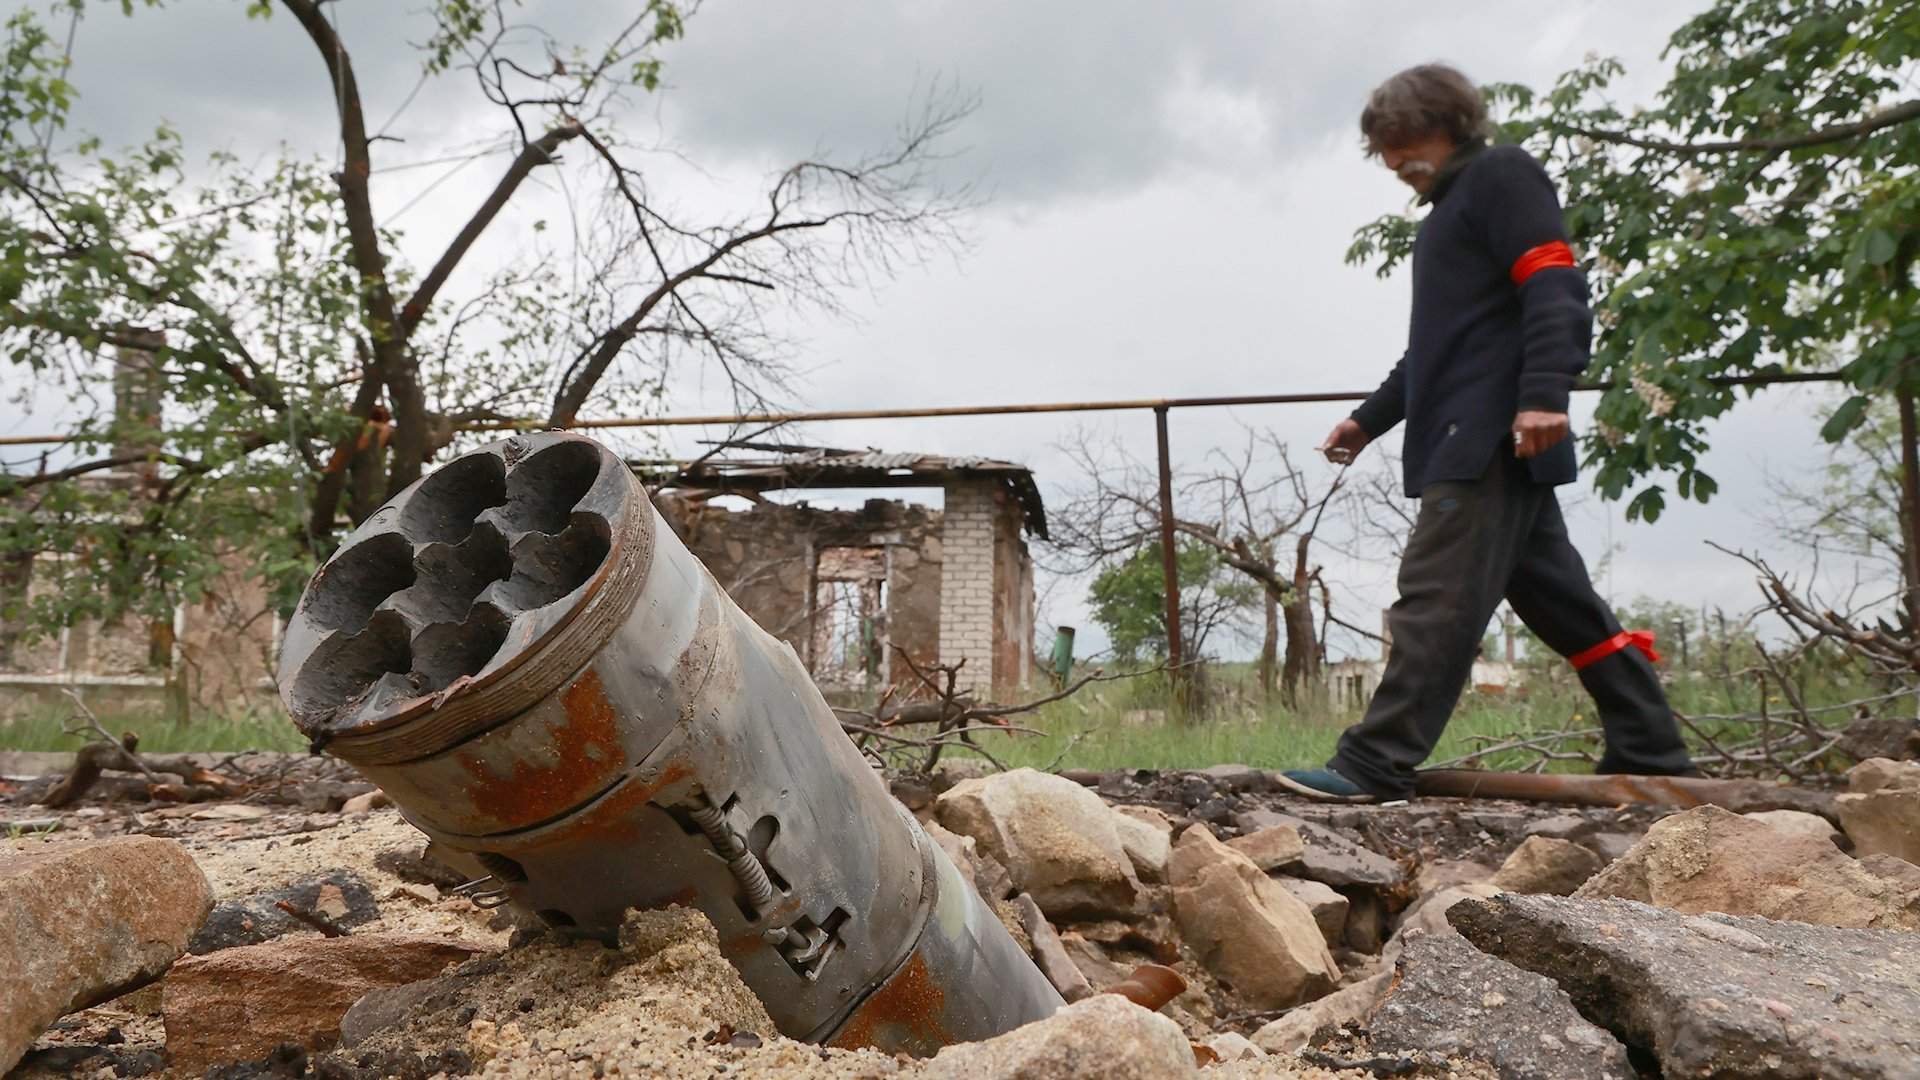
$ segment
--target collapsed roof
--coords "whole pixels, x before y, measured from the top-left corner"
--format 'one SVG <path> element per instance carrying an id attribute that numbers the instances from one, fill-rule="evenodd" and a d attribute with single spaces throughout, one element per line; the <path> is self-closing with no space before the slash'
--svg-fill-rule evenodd
<path id="1" fill-rule="evenodd" d="M 1023 465 L 982 457 L 853 450 L 769 443 L 738 442 L 725 444 L 722 449 L 755 453 L 761 456 L 723 456 L 717 453 L 688 462 L 652 459 L 629 459 L 629 465 L 650 488 L 709 497 L 730 493 L 750 497 L 772 490 L 809 490 L 944 486 L 955 480 L 990 479 L 1002 485 L 1021 507 L 1026 531 L 1045 540 L 1048 536 L 1044 505 L 1030 469 Z"/>

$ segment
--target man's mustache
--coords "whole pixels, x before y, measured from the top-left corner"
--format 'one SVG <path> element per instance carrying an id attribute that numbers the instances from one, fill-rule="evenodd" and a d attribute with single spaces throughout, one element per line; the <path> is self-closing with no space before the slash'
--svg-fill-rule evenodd
<path id="1" fill-rule="evenodd" d="M 1430 177 L 1437 173 L 1437 168 L 1432 163 L 1422 160 L 1411 160 L 1402 164 L 1396 171 L 1396 175 L 1404 181 L 1411 182 L 1417 178 Z"/>

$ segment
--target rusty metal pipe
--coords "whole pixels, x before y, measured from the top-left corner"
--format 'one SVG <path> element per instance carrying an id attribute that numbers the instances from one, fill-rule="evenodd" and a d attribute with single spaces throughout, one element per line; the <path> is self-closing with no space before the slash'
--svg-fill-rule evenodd
<path id="1" fill-rule="evenodd" d="M 1122 996 L 1136 1004 L 1153 1011 L 1158 1011 L 1187 989 L 1186 979 L 1172 968 L 1159 964 L 1145 963 L 1136 966 L 1125 979 L 1112 985 L 1104 992 Z"/>
<path id="2" fill-rule="evenodd" d="M 551 433 L 506 439 L 457 458 L 396 496 L 351 534 L 309 583 L 287 631 L 278 675 L 282 696 L 301 731 L 380 786 L 446 858 L 476 878 L 473 894 L 578 934 L 611 938 L 628 909 L 683 904 L 700 908 L 717 928 L 723 950 L 784 1034 L 812 1041 L 925 1055 L 950 1042 L 988 1037 L 1050 1014 L 1064 1002 L 989 909 L 853 747 L 793 652 L 746 617 L 660 518 L 622 460 L 584 436 Z"/>
<path id="3" fill-rule="evenodd" d="M 852 409 L 705 415 L 674 414 L 646 417 L 621 417 L 576 420 L 569 429 L 579 431 L 599 429 L 794 423 L 846 420 L 915 419 L 1091 412 L 1206 407 L 1235 407 L 1363 401 L 1372 391 L 1357 390 L 1268 394 L 1134 399 L 883 409 Z M 1748 376 L 1710 376 L 1704 381 L 1715 387 L 1761 387 L 1784 384 L 1844 382 L 1844 377 L 1836 372 L 1791 372 Z M 543 420 L 480 421 L 453 426 L 456 432 L 495 432 L 526 431 L 545 427 Z M 55 444 L 82 441 L 78 435 L 50 433 L 0 436 L 0 446 Z M 1610 390 L 1611 384 L 1581 383 L 1573 388 L 1577 393 Z"/>
<path id="4" fill-rule="evenodd" d="M 1658 776 L 1517 773 L 1470 770 L 1427 770 L 1416 774 L 1416 793 L 1430 797 L 1499 798 L 1596 806 L 1639 804 L 1675 807 L 1717 806 L 1739 813 L 1788 808 L 1813 813 L 1839 823 L 1832 793 L 1759 781 Z"/>

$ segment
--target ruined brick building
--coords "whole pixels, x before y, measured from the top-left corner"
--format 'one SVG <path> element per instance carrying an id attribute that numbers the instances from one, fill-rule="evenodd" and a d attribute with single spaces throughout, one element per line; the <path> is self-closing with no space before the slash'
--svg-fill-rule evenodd
<path id="1" fill-rule="evenodd" d="M 1025 535 L 1046 536 L 1045 509 L 1029 469 L 990 459 L 781 447 L 761 458 L 716 459 L 676 472 L 657 503 L 676 530 L 747 613 L 794 648 L 825 690 L 916 683 L 910 665 L 963 663 L 960 683 L 977 689 L 1005 691 L 1026 685 L 1033 677 L 1034 577 Z M 943 510 L 878 498 L 855 510 L 766 501 L 764 493 L 779 490 L 851 490 L 902 487 L 942 489 Z M 743 496 L 755 502 L 747 509 L 729 510 L 711 501 L 721 495 Z"/>
<path id="2" fill-rule="evenodd" d="M 915 684 L 910 664 L 963 663 L 961 684 L 983 691 L 1021 687 L 1033 676 L 1034 581 L 1026 534 L 1045 535 L 1044 509 L 1029 469 L 986 459 L 780 447 L 751 458 L 712 458 L 684 468 L 674 463 L 635 462 L 636 472 L 660 491 L 655 500 L 664 516 L 752 618 L 792 646 L 825 689 L 843 694 L 870 693 L 889 684 Z M 203 599 L 156 623 L 76 621 L 54 638 L 28 643 L 0 619 L 0 716 L 58 703 L 67 688 L 82 689 L 97 710 L 201 715 L 278 706 L 271 680 L 283 621 L 239 559 Z M 767 499 L 768 492 L 938 487 L 944 494 L 944 509 L 876 497 L 854 510 Z M 138 476 L 108 473 L 93 483 L 137 484 Z M 31 592 L 30 566 L 6 585 Z M 745 509 L 727 509 L 723 495 L 748 500 Z"/>

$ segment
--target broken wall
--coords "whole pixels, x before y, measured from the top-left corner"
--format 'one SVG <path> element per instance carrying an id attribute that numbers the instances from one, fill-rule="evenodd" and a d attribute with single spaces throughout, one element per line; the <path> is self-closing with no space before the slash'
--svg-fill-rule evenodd
<path id="1" fill-rule="evenodd" d="M 824 636 L 815 632 L 821 614 L 822 553 L 838 549 L 874 549 L 885 568 L 880 639 L 904 650 L 919 665 L 938 661 L 943 558 L 940 511 L 892 500 L 870 499 L 858 510 L 821 509 L 801 504 L 760 503 L 742 511 L 668 495 L 654 497 L 663 517 L 741 608 L 762 627 L 789 644 L 818 678 L 840 659 L 822 654 Z M 914 677 L 889 646 L 880 650 L 878 667 L 882 683 L 911 683 Z M 828 576 L 836 574 L 831 566 L 863 563 L 865 559 L 828 559 Z"/>

